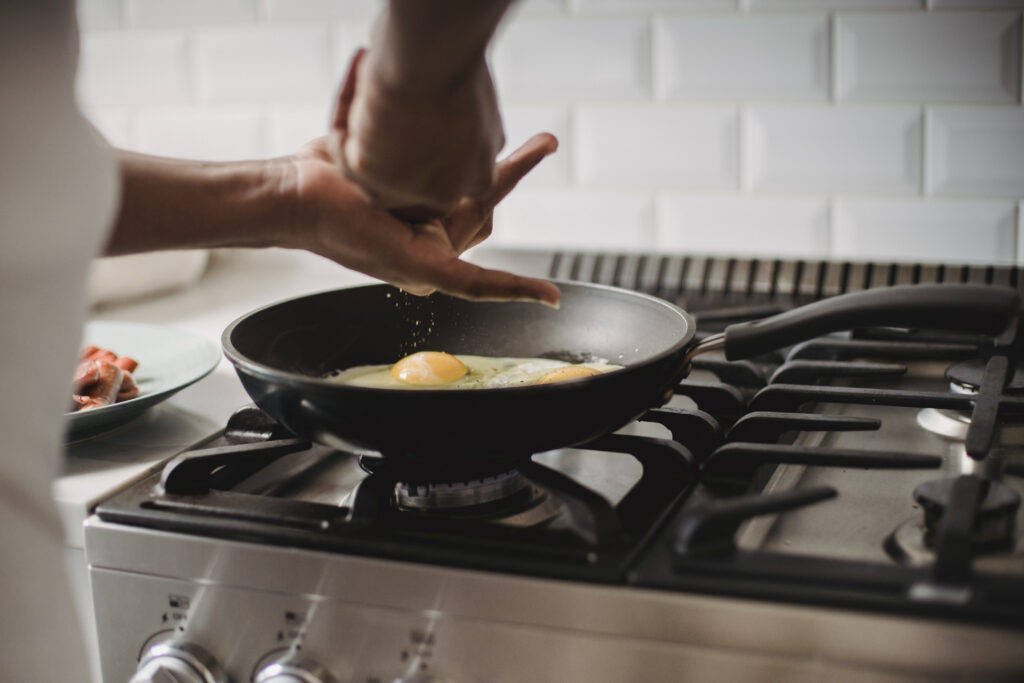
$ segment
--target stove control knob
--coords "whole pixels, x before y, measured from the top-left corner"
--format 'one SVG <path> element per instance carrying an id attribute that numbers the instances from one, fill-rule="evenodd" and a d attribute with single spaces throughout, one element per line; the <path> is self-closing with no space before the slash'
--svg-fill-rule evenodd
<path id="1" fill-rule="evenodd" d="M 254 683 L 336 683 L 336 679 L 323 667 L 308 660 L 288 657 L 264 666 L 255 677 Z"/>
<path id="2" fill-rule="evenodd" d="M 134 676 L 130 679 L 130 683 L 228 683 L 229 679 L 214 659 L 200 647 L 189 643 L 161 642 L 151 647 L 144 655 Z"/>

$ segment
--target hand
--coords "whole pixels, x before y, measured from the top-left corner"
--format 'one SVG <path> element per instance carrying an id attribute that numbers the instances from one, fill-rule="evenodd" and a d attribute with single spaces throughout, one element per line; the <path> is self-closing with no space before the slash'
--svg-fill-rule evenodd
<path id="1" fill-rule="evenodd" d="M 491 234 L 493 209 L 535 165 L 557 149 L 557 141 L 551 134 L 541 133 L 533 137 L 496 166 L 495 181 L 488 193 L 476 198 L 463 198 L 447 217 L 415 222 L 399 220 L 386 209 L 376 205 L 366 193 L 341 173 L 328 151 L 328 138 L 315 139 L 290 158 L 294 167 L 298 230 L 302 233 L 298 245 L 353 269 L 391 283 L 413 294 L 426 295 L 436 290 L 463 298 L 475 300 L 527 300 L 557 305 L 560 294 L 551 282 L 481 268 L 461 260 L 459 256 L 467 249 L 486 239 Z"/>
<path id="2" fill-rule="evenodd" d="M 482 57 L 453 82 L 420 88 L 387 82 L 383 72 L 387 70 L 378 63 L 379 52 L 359 50 L 354 57 L 338 98 L 327 148 L 345 175 L 364 189 L 376 204 L 406 215 L 447 216 L 464 197 L 484 198 L 496 181 L 495 157 L 505 142 L 492 78 Z"/>

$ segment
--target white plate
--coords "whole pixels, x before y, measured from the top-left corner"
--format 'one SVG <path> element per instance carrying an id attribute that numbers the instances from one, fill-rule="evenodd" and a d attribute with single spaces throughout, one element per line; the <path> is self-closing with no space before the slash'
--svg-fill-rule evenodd
<path id="1" fill-rule="evenodd" d="M 202 337 L 168 327 L 135 323 L 95 321 L 86 324 L 82 346 L 92 345 L 111 350 L 119 356 L 129 356 L 140 363 L 133 376 L 139 390 L 139 397 L 111 405 L 67 414 L 67 441 L 76 441 L 110 430 L 135 418 L 146 410 L 206 376 L 217 366 L 221 357 L 220 349 L 216 344 Z"/>

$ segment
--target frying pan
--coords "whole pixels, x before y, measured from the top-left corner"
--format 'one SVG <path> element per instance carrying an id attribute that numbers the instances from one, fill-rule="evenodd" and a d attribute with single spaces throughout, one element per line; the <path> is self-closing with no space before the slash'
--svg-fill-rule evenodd
<path id="1" fill-rule="evenodd" d="M 663 300 L 636 292 L 592 284 L 561 282 L 562 301 L 558 311 L 531 303 L 471 302 L 439 294 L 418 298 L 386 285 L 369 285 L 309 295 L 260 308 L 231 323 L 223 333 L 222 345 L 249 395 L 264 410 L 295 434 L 341 449 L 377 451 L 384 456 L 437 464 L 470 466 L 526 458 L 533 453 L 580 444 L 625 425 L 670 398 L 673 387 L 688 373 L 692 357 L 709 349 L 723 349 L 728 359 L 748 358 L 832 331 L 868 326 L 940 329 L 997 335 L 1016 319 L 1020 296 L 1012 289 L 978 285 L 938 285 L 879 288 L 826 299 L 757 322 L 732 325 L 721 334 L 696 342 L 693 316 Z M 578 362 L 592 355 L 626 367 L 621 370 L 559 383 L 502 388 L 405 390 L 339 385 L 324 378 L 332 372 L 358 365 L 389 364 L 417 350 L 441 350 L 454 354 L 556 358 Z"/>

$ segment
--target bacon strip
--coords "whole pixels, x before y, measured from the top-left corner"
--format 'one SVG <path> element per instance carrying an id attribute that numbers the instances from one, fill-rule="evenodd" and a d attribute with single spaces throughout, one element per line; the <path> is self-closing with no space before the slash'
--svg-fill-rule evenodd
<path id="1" fill-rule="evenodd" d="M 80 360 L 73 377 L 72 388 L 72 411 L 83 410 L 105 406 L 137 397 L 140 393 L 132 375 L 139 364 L 135 359 L 125 356 L 118 357 L 113 351 L 90 345 L 82 349 L 79 356 Z"/>
<path id="2" fill-rule="evenodd" d="M 119 367 L 111 362 L 102 360 L 96 361 L 99 368 L 99 379 L 82 394 L 84 400 L 80 401 L 76 400 L 80 405 L 80 410 L 95 408 L 113 404 L 116 400 L 123 381 L 124 373 Z"/>
<path id="3" fill-rule="evenodd" d="M 121 356 L 116 358 L 113 362 L 124 371 L 128 373 L 134 372 L 138 366 L 138 362 L 132 358 L 125 356 Z"/>
<path id="4" fill-rule="evenodd" d="M 95 361 L 83 361 L 77 366 L 73 379 L 73 392 L 80 394 L 87 388 L 99 380 L 100 376 L 99 364 Z"/>
<path id="5" fill-rule="evenodd" d="M 131 399 L 139 396 L 139 390 L 133 379 L 131 372 L 127 370 L 123 370 L 123 379 L 116 397 L 117 402 Z"/>
<path id="6" fill-rule="evenodd" d="M 111 362 L 115 361 L 117 358 L 116 354 L 109 350 L 96 348 L 93 352 L 87 355 L 83 360 L 90 361 L 96 361 L 103 360 Z"/>

